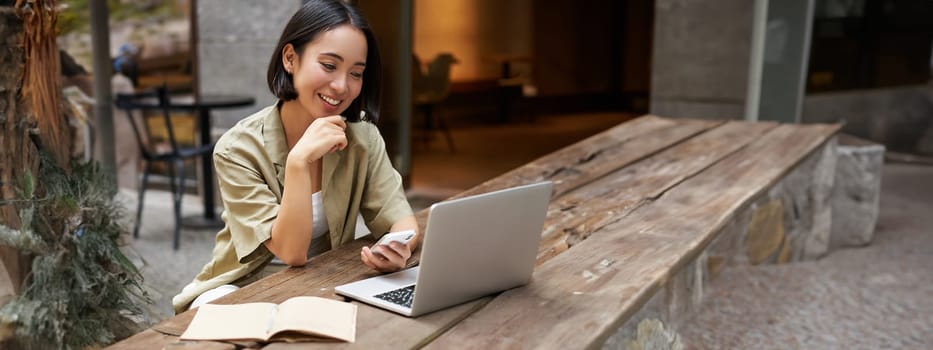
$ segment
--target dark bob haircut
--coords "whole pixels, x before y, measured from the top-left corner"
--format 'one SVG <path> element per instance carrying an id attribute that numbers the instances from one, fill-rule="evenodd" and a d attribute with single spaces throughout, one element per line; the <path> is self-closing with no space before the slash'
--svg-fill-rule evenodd
<path id="1" fill-rule="evenodd" d="M 298 94 L 294 87 L 292 75 L 287 73 L 282 62 L 283 50 L 287 44 L 291 44 L 300 58 L 305 46 L 316 38 L 318 34 L 348 23 L 364 33 L 367 43 L 367 52 L 366 65 L 363 75 L 363 83 L 360 94 L 342 114 L 349 122 L 359 122 L 361 111 L 366 111 L 366 119 L 374 122 L 378 120 L 380 104 L 381 82 L 381 62 L 375 38 L 369 25 L 355 7 L 339 0 L 312 0 L 306 2 L 292 17 L 284 29 L 275 49 L 268 67 L 267 80 L 271 92 L 282 101 L 290 101 L 297 98 Z"/>

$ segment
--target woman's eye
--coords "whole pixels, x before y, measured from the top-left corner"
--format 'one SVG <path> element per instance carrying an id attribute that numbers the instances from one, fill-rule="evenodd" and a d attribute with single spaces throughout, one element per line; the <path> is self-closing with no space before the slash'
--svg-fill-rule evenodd
<path id="1" fill-rule="evenodd" d="M 351 72 L 350 75 L 355 78 L 357 79 L 361 79 L 363 76 L 363 74 L 359 72 Z"/>
<path id="2" fill-rule="evenodd" d="M 326 70 L 331 71 L 335 70 L 336 68 L 336 66 L 332 64 L 326 63 L 321 63 L 321 64 Z"/>

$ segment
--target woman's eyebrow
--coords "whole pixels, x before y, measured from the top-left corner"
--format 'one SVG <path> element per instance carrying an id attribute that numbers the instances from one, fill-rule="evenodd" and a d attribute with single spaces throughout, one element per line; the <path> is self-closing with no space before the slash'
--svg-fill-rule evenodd
<path id="1" fill-rule="evenodd" d="M 332 57 L 342 62 L 344 61 L 344 58 L 338 54 L 333 52 L 323 52 L 325 53 L 321 53 L 321 55 Z M 365 62 L 357 62 L 353 65 L 365 67 L 366 66 Z"/>

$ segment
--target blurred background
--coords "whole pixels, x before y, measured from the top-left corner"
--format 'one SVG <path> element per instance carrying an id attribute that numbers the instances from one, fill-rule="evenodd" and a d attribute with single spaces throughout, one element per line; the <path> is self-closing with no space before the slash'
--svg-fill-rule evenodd
<path id="1" fill-rule="evenodd" d="M 933 32 L 933 3 L 923 0 L 718 1 L 715 5 L 669 0 L 589 1 L 583 2 L 515 0 L 354 0 L 368 16 L 377 35 L 386 65 L 385 103 L 380 124 L 394 162 L 411 188 L 455 192 L 615 124 L 646 112 L 671 117 L 846 123 L 843 131 L 885 144 L 890 150 L 912 154 L 933 154 L 933 131 L 930 74 Z M 302 1 L 149 0 L 145 1 L 109 0 L 110 58 L 128 63 L 126 73 L 139 91 L 165 84 L 175 94 L 237 94 L 255 97 L 256 103 L 250 107 L 212 111 L 212 135 L 218 135 L 245 116 L 274 102 L 265 82 L 265 69 L 281 28 Z M 62 0 L 60 46 L 85 67 L 93 66 L 87 0 Z M 177 116 L 183 142 L 195 142 L 195 121 L 183 114 Z M 513 153 L 495 152 L 502 147 L 515 148 Z"/>

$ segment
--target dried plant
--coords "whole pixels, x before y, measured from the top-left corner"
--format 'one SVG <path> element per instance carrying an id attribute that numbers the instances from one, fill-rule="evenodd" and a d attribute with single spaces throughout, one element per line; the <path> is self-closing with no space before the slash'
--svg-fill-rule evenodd
<path id="1" fill-rule="evenodd" d="M 0 225 L 0 245 L 8 245 L 32 256 L 31 272 L 27 277 L 23 292 L 0 309 L 0 325 L 15 327 L 15 346 L 30 349 L 77 349 L 108 344 L 139 331 L 139 325 L 132 319 L 144 314 L 141 305 L 152 302 L 141 286 L 142 276 L 136 268 L 121 252 L 118 245 L 123 228 L 118 224 L 124 210 L 112 200 L 116 191 L 114 182 L 102 173 L 96 163 L 72 164 L 72 171 L 67 173 L 47 154 L 43 154 L 37 179 L 42 184 L 41 192 L 36 190 L 36 180 L 29 173 L 22 179 L 17 199 L 8 203 L 17 206 L 23 225 L 17 230 Z"/>

